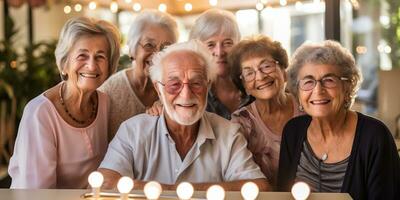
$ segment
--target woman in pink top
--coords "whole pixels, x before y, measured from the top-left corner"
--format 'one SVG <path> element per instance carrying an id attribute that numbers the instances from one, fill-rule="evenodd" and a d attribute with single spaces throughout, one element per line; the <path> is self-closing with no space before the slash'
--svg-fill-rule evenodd
<path id="1" fill-rule="evenodd" d="M 108 97 L 104 94 L 95 90 L 116 70 L 119 57 L 120 37 L 116 27 L 105 21 L 82 17 L 69 20 L 63 27 L 55 53 L 57 65 L 63 81 L 32 100 L 26 106 L 19 127 L 13 156 L 10 161 L 9 172 L 12 179 L 11 188 L 86 188 L 88 174 L 96 169 L 102 160 L 107 148 Z"/>
<path id="2" fill-rule="evenodd" d="M 248 141 L 248 148 L 253 153 L 254 159 L 272 185 L 276 184 L 279 160 L 279 155 L 282 131 L 285 124 L 292 118 L 301 114 L 294 97 L 285 91 L 286 75 L 286 69 L 288 65 L 288 57 L 286 51 L 282 47 L 280 43 L 272 40 L 265 36 L 256 36 L 256 37 L 244 39 L 235 46 L 228 57 L 229 63 L 232 68 L 232 78 L 239 89 L 245 94 L 249 95 L 255 100 L 246 106 L 243 106 L 232 114 L 232 121 L 241 124 L 242 130 Z"/>

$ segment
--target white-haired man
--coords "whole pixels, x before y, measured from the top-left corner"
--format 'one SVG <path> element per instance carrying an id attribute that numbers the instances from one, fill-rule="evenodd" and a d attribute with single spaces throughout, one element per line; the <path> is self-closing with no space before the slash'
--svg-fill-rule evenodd
<path id="1" fill-rule="evenodd" d="M 153 65 L 150 69 L 150 75 L 155 87 L 164 106 L 164 112 L 159 116 L 152 116 L 144 114 L 133 117 L 122 123 L 114 139 L 110 144 L 106 155 L 99 169 L 105 176 L 105 188 L 114 188 L 120 176 L 129 176 L 135 178 L 135 189 L 141 188 L 146 181 L 155 180 L 163 184 L 164 189 L 174 189 L 176 185 L 183 181 L 192 182 L 196 190 L 206 190 L 210 185 L 218 183 L 227 190 L 240 190 L 241 185 L 250 180 L 254 182 L 263 190 L 269 190 L 269 185 L 259 168 L 252 159 L 252 155 L 247 149 L 245 139 L 239 131 L 239 126 L 231 123 L 223 118 L 211 113 L 205 112 L 207 93 L 211 80 L 216 76 L 212 66 L 212 59 L 207 50 L 200 42 L 192 41 L 172 45 L 153 57 Z"/>

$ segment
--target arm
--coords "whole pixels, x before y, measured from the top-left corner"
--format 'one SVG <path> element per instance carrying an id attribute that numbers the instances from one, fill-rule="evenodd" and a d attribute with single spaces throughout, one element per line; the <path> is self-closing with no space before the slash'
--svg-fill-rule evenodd
<path id="1" fill-rule="evenodd" d="M 55 137 L 53 132 L 54 128 L 50 126 L 54 123 L 49 118 L 48 111 L 40 108 L 34 108 L 42 105 L 32 105 L 31 103 L 27 105 L 20 123 L 13 156 L 10 161 L 9 169 L 9 173 L 12 178 L 11 188 L 22 188 L 26 189 L 43 188 L 56 188 L 57 176 L 56 170 L 57 162 L 57 151 Z"/>

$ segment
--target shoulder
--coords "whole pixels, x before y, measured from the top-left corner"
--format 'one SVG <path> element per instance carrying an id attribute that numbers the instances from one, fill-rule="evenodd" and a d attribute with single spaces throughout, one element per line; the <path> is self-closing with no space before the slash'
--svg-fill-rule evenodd
<path id="1" fill-rule="evenodd" d="M 203 119 L 205 119 L 210 126 L 215 135 L 215 137 L 225 141 L 230 138 L 234 138 L 232 137 L 240 133 L 240 124 L 232 122 L 214 113 L 211 113 L 206 111 L 204 114 Z"/>
<path id="2" fill-rule="evenodd" d="M 289 120 L 286 125 L 285 124 L 284 131 L 289 131 L 298 130 L 300 128 L 304 128 L 308 127 L 311 121 L 311 117 L 308 115 L 302 115 L 295 117 Z"/>
<path id="3" fill-rule="evenodd" d="M 54 106 L 50 100 L 42 94 L 41 94 L 28 102 L 25 107 L 24 110 L 23 115 L 31 115 L 42 116 L 49 113 L 55 109 Z"/>
<path id="4" fill-rule="evenodd" d="M 379 120 L 369 116 L 359 113 L 357 113 L 358 117 L 358 119 L 356 131 L 360 132 L 360 137 L 359 137 L 362 143 L 372 143 L 377 144 L 381 143 L 381 144 L 390 142 L 391 144 L 393 141 L 393 137 L 390 131 L 384 123 Z M 372 145 L 375 146 L 376 148 L 376 145 Z"/>
<path id="5" fill-rule="evenodd" d="M 143 113 L 144 114 L 139 114 L 132 117 L 123 122 L 120 127 L 117 133 L 118 134 L 120 133 L 119 132 L 130 135 L 133 137 L 136 137 L 136 135 L 140 135 L 140 137 L 145 137 L 146 135 L 150 135 L 153 133 L 157 126 L 160 119 L 160 116 L 153 116 Z"/>
<path id="6" fill-rule="evenodd" d="M 246 119 L 250 118 L 250 111 L 248 107 L 249 106 L 251 106 L 249 105 L 247 106 L 243 106 L 245 107 L 240 108 L 234 112 L 232 114 L 232 118 L 246 118 Z"/>
<path id="7" fill-rule="evenodd" d="M 105 93 L 109 94 L 113 93 L 117 91 L 124 91 L 126 87 L 128 87 L 129 86 L 127 82 L 126 71 L 129 69 L 125 69 L 116 73 L 111 76 L 97 89 Z"/>

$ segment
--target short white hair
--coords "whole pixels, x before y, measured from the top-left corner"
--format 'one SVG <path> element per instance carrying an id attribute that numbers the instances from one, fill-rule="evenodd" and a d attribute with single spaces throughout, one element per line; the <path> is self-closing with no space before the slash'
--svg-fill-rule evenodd
<path id="1" fill-rule="evenodd" d="M 155 10 L 149 9 L 151 10 L 143 10 L 140 14 L 136 16 L 130 27 L 127 37 L 127 44 L 129 48 L 129 52 L 130 56 L 134 55 L 136 51 L 137 45 L 140 39 L 142 38 L 144 29 L 149 25 L 153 25 L 162 27 L 166 29 L 173 34 L 174 38 L 173 38 L 176 43 L 178 36 L 178 31 L 177 24 L 175 20 L 172 16 L 167 13 L 162 12 Z"/>
<path id="2" fill-rule="evenodd" d="M 175 52 L 179 52 L 186 51 L 191 52 L 197 55 L 204 63 L 206 70 L 207 81 L 212 82 L 216 77 L 216 72 L 217 68 L 214 64 L 213 59 L 210 53 L 203 43 L 197 40 L 190 40 L 190 41 L 179 43 L 174 44 L 169 46 L 165 49 L 155 54 L 152 60 L 153 64 L 149 69 L 150 78 L 154 81 L 161 81 L 163 76 L 163 70 L 162 63 L 164 59 L 168 57 L 171 53 Z"/>
<path id="3" fill-rule="evenodd" d="M 219 9 L 209 9 L 203 13 L 196 19 L 195 23 L 190 32 L 189 39 L 198 39 L 204 42 L 211 37 L 216 35 L 221 34 L 232 37 L 235 43 L 240 41 L 241 36 L 237 22 L 234 14 L 228 11 Z"/>

